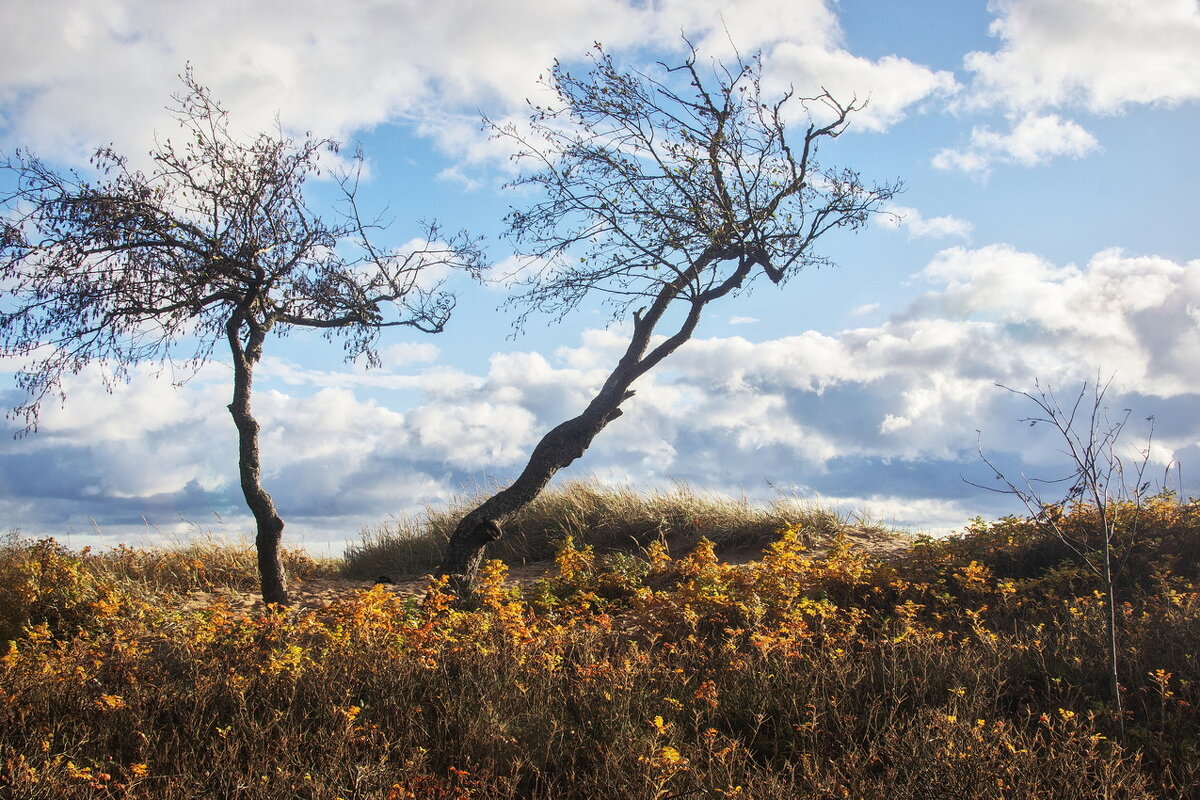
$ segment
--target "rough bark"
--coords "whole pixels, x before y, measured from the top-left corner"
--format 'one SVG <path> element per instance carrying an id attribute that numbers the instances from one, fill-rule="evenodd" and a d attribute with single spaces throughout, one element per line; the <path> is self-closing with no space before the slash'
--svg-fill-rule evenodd
<path id="1" fill-rule="evenodd" d="M 537 496 L 555 474 L 581 456 L 598 433 L 610 422 L 622 413 L 618 405 L 633 392 L 626 392 L 615 397 L 602 393 L 597 395 L 583 413 L 557 426 L 545 435 L 535 448 L 525 468 L 515 481 L 464 516 L 449 539 L 440 572 L 450 577 L 449 589 L 460 598 L 469 598 L 487 544 L 503 536 L 503 524 Z"/>
<path id="2" fill-rule="evenodd" d="M 239 435 L 239 476 L 244 497 L 256 520 L 256 548 L 263 600 L 268 605 L 286 606 L 289 602 L 281 550 L 284 522 L 277 512 L 272 498 L 262 485 L 259 446 L 260 427 L 251 410 L 251 393 L 254 367 L 261 357 L 263 343 L 267 330 L 250 322 L 247 340 L 244 346 L 241 339 L 242 315 L 234 315 L 228 322 L 227 333 L 233 357 L 234 369 L 233 401 L 228 406 Z"/>

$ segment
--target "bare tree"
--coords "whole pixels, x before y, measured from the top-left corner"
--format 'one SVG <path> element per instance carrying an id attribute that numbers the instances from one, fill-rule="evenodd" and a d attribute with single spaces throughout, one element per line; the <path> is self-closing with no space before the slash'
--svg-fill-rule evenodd
<path id="1" fill-rule="evenodd" d="M 186 379 L 211 358 L 218 340 L 228 343 L 234 374 L 231 412 L 239 437 L 239 474 L 244 497 L 256 520 L 258 561 L 265 602 L 288 603 L 280 546 L 284 523 L 260 478 L 259 425 L 251 410 L 252 379 L 268 334 L 309 327 L 344 337 L 346 358 L 378 363 L 375 345 L 381 328 L 406 327 L 429 333 L 442 331 L 455 303 L 437 276 L 448 268 L 479 269 L 483 261 L 478 241 L 463 232 L 444 239 L 436 223 L 424 225 L 424 246 L 400 252 L 381 251 L 371 240 L 381 225 L 362 221 L 356 201 L 357 171 L 339 173 L 344 208 L 322 217 L 305 202 L 304 183 L 319 172 L 322 154 L 337 152 L 337 143 L 309 135 L 299 142 L 276 132 L 241 140 L 229 130 L 227 114 L 188 70 L 173 110 L 182 130 L 182 143 L 159 142 L 152 152 L 149 172 L 137 170 L 109 146 L 99 149 L 91 161 L 97 175 L 87 181 L 76 172 L 62 173 L 21 150 L 0 160 L 14 188 L 2 196 L 0 355 L 24 359 L 16 381 L 27 397 L 11 414 L 24 420 L 26 433 L 36 430 L 39 406 L 50 396 L 65 400 L 61 380 L 91 364 L 101 365 L 107 382 L 127 380 L 131 366 L 152 361 Z"/>
<path id="2" fill-rule="evenodd" d="M 590 295 L 600 294 L 632 328 L 627 349 L 584 411 L 547 432 L 514 482 L 465 515 L 450 538 L 441 570 L 461 596 L 469 593 L 486 544 L 502 535 L 503 523 L 538 494 L 556 472 L 581 457 L 596 435 L 621 414 L 621 405 L 634 394 L 630 386 L 690 339 L 707 306 L 746 291 L 760 274 L 779 285 L 806 266 L 828 263 L 811 249 L 818 238 L 836 228 L 859 228 L 899 189 L 898 184 L 866 186 L 855 172 L 818 165 L 818 145 L 839 136 L 862 103 L 843 104 L 825 92 L 814 98 L 798 98 L 790 91 L 769 100 L 762 95 L 760 59 L 700 65 L 694 50 L 676 66 L 663 65 L 652 74 L 619 69 L 597 43 L 588 72 L 577 77 L 556 61 L 547 84 L 558 96 L 555 108 L 534 107 L 528 133 L 511 126 L 494 129 L 517 146 L 516 158 L 532 168 L 515 183 L 539 191 L 539 200 L 507 217 L 508 233 L 533 270 L 515 301 L 522 306 L 521 322 L 533 310 L 564 316 Z M 785 120 L 809 112 L 807 127 L 792 135 Z"/>
<path id="3" fill-rule="evenodd" d="M 1110 416 L 1104 401 L 1112 380 L 1101 383 L 1098 377 L 1090 386 L 1085 381 L 1069 407 L 1064 408 L 1051 388 L 1036 382 L 1033 392 L 1020 391 L 1004 386 L 1000 387 L 1029 400 L 1037 407 L 1036 415 L 1020 420 L 1028 425 L 1049 427 L 1056 433 L 1071 467 L 1067 475 L 1053 479 L 1033 479 L 1022 475 L 1014 482 L 980 451 L 980 456 L 1002 487 L 971 485 L 1014 496 L 1025 506 L 1032 519 L 1059 540 L 1104 586 L 1106 610 L 1106 631 L 1110 698 L 1120 720 L 1123 706 L 1119 676 L 1116 583 L 1136 543 L 1141 510 L 1150 485 L 1144 480 L 1153 434 L 1153 417 L 1145 448 L 1121 454 L 1122 438 L 1132 410 L 1124 408 L 1115 419 Z M 1093 528 L 1083 537 L 1065 523 L 1064 511 L 1073 508 L 1081 510 L 1089 508 L 1096 518 Z M 1065 491 L 1048 489 L 1066 485 Z"/>

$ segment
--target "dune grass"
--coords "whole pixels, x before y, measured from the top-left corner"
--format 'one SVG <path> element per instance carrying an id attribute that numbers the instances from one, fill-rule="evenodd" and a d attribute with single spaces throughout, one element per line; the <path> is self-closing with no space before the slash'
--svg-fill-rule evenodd
<path id="1" fill-rule="evenodd" d="M 1127 696 L 1123 721 L 1106 701 L 1103 606 L 1090 579 L 1029 519 L 975 522 L 958 538 L 917 540 L 905 551 L 877 559 L 834 531 L 792 525 L 777 531 L 756 563 L 734 566 L 718 558 L 716 544 L 701 536 L 689 553 L 667 547 L 673 529 L 648 527 L 644 546 L 604 552 L 575 538 L 578 522 L 564 522 L 550 575 L 519 586 L 505 581 L 505 564 L 492 560 L 483 571 L 479 610 L 456 611 L 437 583 L 415 600 L 377 587 L 318 608 L 269 614 L 238 612 L 219 598 L 187 610 L 172 601 L 190 586 L 241 581 L 227 572 L 201 573 L 179 552 L 74 553 L 52 542 L 8 541 L 0 550 L 0 610 L 19 600 L 23 616 L 0 663 L 0 798 L 273 798 L 402 800 L 762 798 L 933 798 L 1181 798 L 1200 797 L 1200 505 L 1161 498 L 1147 507 L 1138 541 L 1120 540 L 1130 554 L 1121 589 L 1122 680 Z M 1068 518 L 1086 538 L 1091 510 L 1073 508 Z"/>
<path id="2" fill-rule="evenodd" d="M 633 489 L 606 486 L 594 481 L 571 481 L 560 487 L 550 487 L 505 525 L 505 536 L 490 546 L 487 555 L 511 566 L 550 559 L 567 538 L 601 552 L 643 552 L 653 542 L 662 541 L 672 553 L 687 553 L 704 537 L 715 543 L 719 555 L 742 550 L 761 550 L 785 528 L 799 526 L 811 543 L 831 537 L 846 524 L 836 514 L 815 504 L 782 497 L 769 505 L 758 505 L 678 484 L 669 489 L 640 492 Z M 429 509 L 421 520 L 394 520 L 362 532 L 361 541 L 350 545 L 345 552 L 347 574 L 363 578 L 378 576 L 409 577 L 429 573 L 438 566 L 445 544 L 459 520 L 483 498 L 461 498 L 446 508 Z"/>

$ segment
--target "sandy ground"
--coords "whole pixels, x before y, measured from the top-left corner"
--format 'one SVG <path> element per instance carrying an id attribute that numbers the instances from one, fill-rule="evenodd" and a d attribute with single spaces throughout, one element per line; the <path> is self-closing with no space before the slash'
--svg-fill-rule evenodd
<path id="1" fill-rule="evenodd" d="M 358 593 L 370 590 L 375 585 L 373 580 L 328 580 L 292 581 L 289 590 L 294 608 L 301 609 L 318 607 L 349 598 Z M 854 546 L 886 559 L 908 549 L 909 541 L 902 536 L 870 529 L 849 527 L 844 530 Z M 208 607 L 216 600 L 223 599 L 232 609 L 250 612 L 262 609 L 261 599 L 256 593 L 233 590 L 221 590 L 210 592 L 191 592 L 182 606 L 186 609 L 198 609 Z M 553 562 L 546 561 L 509 568 L 509 578 L 511 582 L 522 584 L 537 580 L 553 569 Z M 428 577 L 384 584 L 385 591 L 402 596 L 421 597 L 428 583 Z M 747 548 L 722 554 L 722 560 L 732 564 L 744 564 L 753 562 L 761 556 L 761 549 Z M 821 553 L 827 546 L 812 547 L 812 553 Z"/>

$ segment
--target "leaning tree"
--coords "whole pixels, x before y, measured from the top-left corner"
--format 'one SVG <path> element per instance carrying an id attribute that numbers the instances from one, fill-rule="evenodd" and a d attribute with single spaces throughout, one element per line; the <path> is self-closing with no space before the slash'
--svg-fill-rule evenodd
<path id="1" fill-rule="evenodd" d="M 423 224 L 423 245 L 395 251 L 380 248 L 372 240 L 381 227 L 378 220 L 363 221 L 356 202 L 358 170 L 340 170 L 335 177 L 345 205 L 321 215 L 306 200 L 303 187 L 337 148 L 336 142 L 308 135 L 298 142 L 279 131 L 242 139 L 229 130 L 227 113 L 188 71 L 172 112 L 182 128 L 181 142 L 159 141 L 151 152 L 148 171 L 137 169 L 111 147 L 100 148 L 91 161 L 96 173 L 88 180 L 73 172 L 60 172 L 22 150 L 0 158 L 0 171 L 10 186 L 0 197 L 4 216 L 0 230 L 0 356 L 20 358 L 24 365 L 15 377 L 26 398 L 11 414 L 24 420 L 24 433 L 36 430 L 38 409 L 48 397 L 64 400 L 63 377 L 99 364 L 107 382 L 128 379 L 131 367 L 144 361 L 169 366 L 185 380 L 210 359 L 219 340 L 227 343 L 233 366 L 233 396 L 229 408 L 239 436 L 239 483 L 257 526 L 256 543 L 263 598 L 269 605 L 289 602 L 280 549 L 284 523 L 261 479 L 258 423 L 251 410 L 252 380 L 268 334 L 310 327 L 344 339 L 346 358 L 377 362 L 376 342 L 382 328 L 402 326 L 433 333 L 443 329 L 455 301 L 441 286 L 448 268 L 480 269 L 483 257 L 477 241 L 463 232 L 443 238 L 436 223 Z"/>
<path id="2" fill-rule="evenodd" d="M 714 302 L 746 292 L 759 276 L 780 285 L 804 267 L 828 263 L 812 249 L 818 238 L 837 228 L 858 229 L 899 190 L 899 183 L 866 185 L 853 170 L 832 168 L 818 161 L 818 146 L 841 135 L 862 102 L 841 103 L 827 92 L 806 99 L 789 90 L 771 98 L 764 95 L 759 57 L 729 65 L 699 63 L 694 49 L 677 65 L 645 72 L 620 69 L 598 43 L 587 71 L 578 76 L 556 61 L 547 83 L 557 97 L 552 107 L 535 106 L 528 127 L 494 127 L 496 134 L 515 142 L 517 159 L 531 168 L 515 182 L 536 192 L 534 202 L 507 215 L 508 233 L 530 269 L 516 302 L 522 305 L 521 321 L 533 310 L 563 316 L 592 295 L 602 295 L 631 332 L 626 350 L 584 411 L 550 430 L 535 447 L 525 468 L 512 483 L 466 514 L 450 537 L 441 569 L 459 596 L 469 595 L 487 544 L 503 535 L 503 523 L 533 499 L 556 473 L 581 456 L 599 432 L 621 414 L 621 405 L 634 394 L 630 386 L 691 338 L 705 309 Z M 804 121 L 798 132 L 789 127 L 793 117 Z"/>

